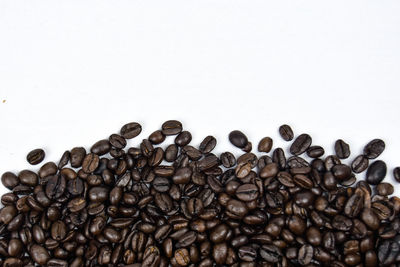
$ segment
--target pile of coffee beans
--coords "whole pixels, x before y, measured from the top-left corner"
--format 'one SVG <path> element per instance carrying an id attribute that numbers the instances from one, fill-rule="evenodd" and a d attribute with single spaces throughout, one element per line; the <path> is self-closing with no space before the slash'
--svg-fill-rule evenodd
<path id="1" fill-rule="evenodd" d="M 334 145 L 335 155 L 325 155 L 324 148 L 313 144 L 311 136 L 305 133 L 296 136 L 290 126 L 282 125 L 278 130 L 284 140 L 292 142 L 288 151 L 273 147 L 273 140 L 267 136 L 258 143 L 257 149 L 262 156 L 258 157 L 252 152 L 252 144 L 243 132 L 236 130 L 229 134 L 230 143 L 244 151 L 237 157 L 230 151 L 217 155 L 213 153 L 218 141 L 212 136 L 206 136 L 199 146 L 191 146 L 192 134 L 184 129 L 180 121 L 172 120 L 163 123 L 160 129 L 153 132 L 136 147 L 127 147 L 127 140 L 138 136 L 142 130 L 141 124 L 134 122 L 124 125 L 119 132 L 97 142 L 88 151 L 83 147 L 76 147 L 64 152 L 58 163 L 50 162 L 43 164 L 37 172 L 23 170 L 18 173 L 6 172 L 1 177 L 2 184 L 11 191 L 0 197 L 4 206 L 0 211 L 0 266 L 47 266 L 51 267 L 72 266 L 143 266 L 208 266 L 400 266 L 400 198 L 392 196 L 394 189 L 391 184 L 383 181 L 387 172 L 386 163 L 375 159 L 385 150 L 385 143 L 379 139 L 373 140 L 366 145 L 361 155 L 357 155 L 349 166 L 341 162 L 350 156 L 350 146 L 340 138 Z M 33 165 L 40 164 L 46 156 L 42 149 L 36 149 L 27 154 L 27 161 Z M 393 177 L 400 181 L 400 167 L 394 169 Z M 163 144 L 167 136 L 174 136 L 174 142 L 167 145 Z M 357 180 L 355 175 L 364 171 L 366 176 Z"/>

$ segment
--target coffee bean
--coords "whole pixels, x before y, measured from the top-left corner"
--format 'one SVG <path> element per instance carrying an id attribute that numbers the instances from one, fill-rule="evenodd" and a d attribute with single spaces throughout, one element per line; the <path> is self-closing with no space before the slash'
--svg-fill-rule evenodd
<path id="1" fill-rule="evenodd" d="M 34 186 L 38 184 L 38 178 L 37 174 L 29 170 L 24 170 L 20 172 L 18 176 L 18 179 L 21 183 L 22 184 L 30 186 Z"/>
<path id="2" fill-rule="evenodd" d="M 400 183 L 400 167 L 397 167 L 393 169 L 393 176 L 396 181 Z"/>
<path id="3" fill-rule="evenodd" d="M 236 159 L 234 155 L 230 152 L 225 152 L 221 154 L 220 157 L 221 162 L 225 168 L 230 168 L 236 165 Z"/>
<path id="4" fill-rule="evenodd" d="M 247 137 L 240 131 L 239 130 L 235 130 L 231 132 L 230 131 L 229 137 L 229 141 L 235 146 L 239 148 L 243 148 L 247 145 L 248 141 Z"/>
<path id="5" fill-rule="evenodd" d="M 204 154 L 210 153 L 215 147 L 217 142 L 217 141 L 214 136 L 208 136 L 200 143 L 199 150 Z"/>
<path id="6" fill-rule="evenodd" d="M 55 174 L 57 173 L 58 169 L 55 163 L 53 162 L 47 162 L 40 168 L 38 173 L 40 178 L 44 178 Z"/>
<path id="7" fill-rule="evenodd" d="M 304 245 L 299 249 L 298 256 L 298 262 L 302 265 L 306 265 L 310 264 L 310 263 L 313 258 L 314 250 L 312 246 L 310 245 Z"/>
<path id="8" fill-rule="evenodd" d="M 120 135 L 116 134 L 111 134 L 108 140 L 111 145 L 112 146 L 119 149 L 123 149 L 126 145 L 127 143 L 125 139 L 125 138 Z M 94 153 L 93 150 L 92 152 Z"/>
<path id="9" fill-rule="evenodd" d="M 88 174 L 94 172 L 97 168 L 99 164 L 99 157 L 98 155 L 93 153 L 90 153 L 86 155 L 82 163 L 82 170 L 86 173 Z"/>
<path id="10" fill-rule="evenodd" d="M 289 125 L 284 124 L 279 127 L 279 132 L 282 138 L 286 141 L 291 141 L 293 139 L 294 135 L 293 131 Z"/>
<path id="11" fill-rule="evenodd" d="M 56 199 L 62 196 L 65 190 L 66 186 L 66 181 L 63 175 L 55 175 L 51 177 L 50 177 L 46 185 L 45 191 L 46 195 L 49 199 Z"/>
<path id="12" fill-rule="evenodd" d="M 30 248 L 30 255 L 35 262 L 40 265 L 44 265 L 48 262 L 50 258 L 49 254 L 45 248 L 39 245 L 35 244 L 33 244 Z"/>
<path id="13" fill-rule="evenodd" d="M 278 247 L 271 245 L 263 245 L 260 249 L 260 255 L 266 262 L 271 263 L 276 263 L 280 262 L 282 257 L 282 253 Z"/>
<path id="14" fill-rule="evenodd" d="M 363 152 L 366 158 L 367 157 L 369 159 L 374 159 L 378 157 L 384 150 L 385 148 L 385 144 L 383 140 L 379 139 L 373 139 L 365 146 Z"/>
<path id="15" fill-rule="evenodd" d="M 29 164 L 34 165 L 36 165 L 43 161 L 44 157 L 45 157 L 45 153 L 43 149 L 34 149 L 28 153 L 26 158 Z"/>
<path id="16" fill-rule="evenodd" d="M 70 157 L 71 166 L 75 168 L 77 168 L 81 166 L 86 154 L 86 150 L 82 147 L 76 147 L 71 150 Z"/>
<path id="17" fill-rule="evenodd" d="M 142 129 L 142 127 L 139 123 L 135 122 L 131 122 L 131 123 L 126 124 L 121 128 L 120 132 L 121 136 L 125 138 L 126 139 L 131 139 L 137 136 L 141 133 Z"/>
<path id="18" fill-rule="evenodd" d="M 307 134 L 301 134 L 295 139 L 290 148 L 290 152 L 295 155 L 299 155 L 305 152 L 310 146 L 312 141 L 311 137 Z"/>
<path id="19" fill-rule="evenodd" d="M 273 144 L 273 140 L 269 137 L 265 137 L 261 139 L 258 145 L 258 151 L 261 152 L 266 152 L 266 153 L 270 152 L 271 149 Z"/>
<path id="20" fill-rule="evenodd" d="M 363 155 L 360 155 L 356 157 L 351 164 L 351 169 L 352 167 L 353 172 L 357 173 L 361 173 L 362 172 L 368 168 L 369 162 L 367 158 Z"/>
<path id="21" fill-rule="evenodd" d="M 378 160 L 374 162 L 369 166 L 369 167 L 366 174 L 366 180 L 368 183 L 372 185 L 376 185 L 380 183 L 385 178 L 387 170 L 386 164 L 382 161 Z"/>
<path id="22" fill-rule="evenodd" d="M 348 144 L 341 139 L 338 139 L 335 143 L 334 147 L 336 155 L 341 159 L 345 159 L 349 157 L 350 155 L 350 148 Z"/>
<path id="23" fill-rule="evenodd" d="M 310 146 L 307 150 L 307 155 L 312 158 L 318 158 L 320 157 L 325 153 L 324 149 L 320 146 Z"/>
<path id="24" fill-rule="evenodd" d="M 187 145 L 191 142 L 192 138 L 192 136 L 190 132 L 186 131 L 183 131 L 179 133 L 175 139 L 175 144 L 182 147 Z"/>
<path id="25" fill-rule="evenodd" d="M 258 193 L 258 188 L 253 184 L 243 184 L 237 188 L 236 193 L 237 198 L 243 201 L 247 201 L 246 202 L 254 200 L 258 197 L 259 191 Z"/>
<path id="26" fill-rule="evenodd" d="M 17 176 L 14 173 L 10 172 L 6 172 L 2 174 L 1 179 L 2 184 L 7 188 L 11 190 L 19 184 L 19 180 Z"/>
<path id="27" fill-rule="evenodd" d="M 182 123 L 176 120 L 168 120 L 162 124 L 162 133 L 167 136 L 171 135 L 175 135 L 180 133 L 182 130 Z"/>
<path id="28" fill-rule="evenodd" d="M 388 183 L 381 183 L 377 185 L 376 188 L 377 193 L 382 196 L 386 196 L 390 195 L 394 193 L 394 189 L 393 185 L 392 185 Z"/>
<path id="29" fill-rule="evenodd" d="M 183 248 L 176 250 L 174 254 L 174 257 L 177 263 L 181 266 L 185 266 L 189 265 L 190 261 L 189 254 L 188 250 L 184 248 Z"/>

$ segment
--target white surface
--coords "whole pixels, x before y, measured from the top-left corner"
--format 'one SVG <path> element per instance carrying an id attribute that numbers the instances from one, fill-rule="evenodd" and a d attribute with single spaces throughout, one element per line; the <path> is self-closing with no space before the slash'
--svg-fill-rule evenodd
<path id="1" fill-rule="evenodd" d="M 337 138 L 342 138 L 351 144 L 352 158 L 362 151 L 363 145 L 373 138 L 378 137 L 386 140 L 387 148 L 381 157 L 389 166 L 387 181 L 392 181 L 392 168 L 400 164 L 399 116 L 400 112 L 400 1 L 187 1 L 0 1 L 0 173 L 8 170 L 17 171 L 25 168 L 38 169 L 28 165 L 25 160 L 26 153 L 34 148 L 43 147 L 47 153 L 46 160 L 58 161 L 63 151 L 81 145 L 88 147 L 96 141 L 118 131 L 125 122 L 138 121 L 143 125 L 143 133 L 130 144 L 136 144 L 154 130 L 158 129 L 164 120 L 174 118 L 183 121 L 184 127 L 193 133 L 193 144 L 197 145 L 208 133 L 218 137 L 217 153 L 234 148 L 228 143 L 227 136 L 232 129 L 243 129 L 255 147 L 262 136 L 274 137 L 276 147 L 285 143 L 278 137 L 277 128 L 282 122 L 291 124 L 296 134 L 307 132 L 313 136 L 314 144 L 323 145 L 329 155 Z"/>

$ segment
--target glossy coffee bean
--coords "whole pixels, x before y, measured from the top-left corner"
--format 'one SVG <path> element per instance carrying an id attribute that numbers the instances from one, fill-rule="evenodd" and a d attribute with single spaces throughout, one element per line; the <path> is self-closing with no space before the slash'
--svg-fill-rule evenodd
<path id="1" fill-rule="evenodd" d="M 393 172 L 393 176 L 396 181 L 400 183 L 400 167 L 395 167 L 397 168 L 394 168 Z"/>
<path id="2" fill-rule="evenodd" d="M 86 150 L 82 147 L 76 147 L 72 149 L 70 153 L 70 162 L 72 167 L 77 168 L 81 166 L 86 154 Z"/>
<path id="3" fill-rule="evenodd" d="M 289 141 L 293 140 L 294 136 L 294 135 L 293 131 L 289 125 L 284 124 L 279 127 L 279 133 L 281 136 L 285 141 Z"/>
<path id="4" fill-rule="evenodd" d="M 365 156 L 369 159 L 374 159 L 378 157 L 384 150 L 385 148 L 385 144 L 383 140 L 379 139 L 373 139 L 365 146 L 363 152 Z"/>
<path id="5" fill-rule="evenodd" d="M 19 184 L 19 180 L 17 176 L 14 173 L 10 172 L 6 172 L 2 174 L 1 179 L 2 184 L 7 188 L 11 190 Z"/>
<path id="6" fill-rule="evenodd" d="M 182 123 L 176 120 L 168 120 L 162 124 L 162 133 L 167 136 L 171 135 L 175 135 L 179 134 L 182 130 Z"/>
<path id="7" fill-rule="evenodd" d="M 135 122 L 131 122 L 131 123 L 126 124 L 121 128 L 120 132 L 121 136 L 125 138 L 126 139 L 131 139 L 137 136 L 141 133 L 142 129 L 141 125 L 139 123 Z"/>
<path id="8" fill-rule="evenodd" d="M 229 137 L 229 141 L 235 146 L 239 148 L 243 148 L 247 145 L 248 141 L 247 137 L 242 132 L 238 130 L 233 130 L 235 131 L 230 132 Z"/>
<path id="9" fill-rule="evenodd" d="M 359 155 L 353 160 L 351 164 L 351 169 L 352 167 L 353 172 L 357 173 L 361 173 L 362 172 L 368 168 L 369 164 L 368 158 L 367 158 L 363 155 Z"/>
<path id="10" fill-rule="evenodd" d="M 335 143 L 334 147 L 336 155 L 341 159 L 345 159 L 349 157 L 350 155 L 350 147 L 346 142 L 341 139 L 338 139 Z"/>
<path id="11" fill-rule="evenodd" d="M 36 165 L 43 161 L 44 157 L 45 157 L 45 153 L 43 149 L 38 148 L 31 151 L 27 154 L 26 158 L 29 164 L 34 165 Z"/>
<path id="12" fill-rule="evenodd" d="M 270 152 L 273 145 L 273 140 L 269 137 L 265 137 L 261 139 L 258 145 L 258 151 L 261 152 L 266 152 L 266 153 Z"/>
<path id="13" fill-rule="evenodd" d="M 294 155 L 299 155 L 305 152 L 310 146 L 312 141 L 311 137 L 307 134 L 301 134 L 296 138 L 290 147 L 290 152 Z"/>
<path id="14" fill-rule="evenodd" d="M 374 185 L 376 185 L 382 182 L 386 175 L 387 169 L 386 164 L 382 161 L 378 160 L 374 162 L 369 166 L 369 167 L 366 174 L 366 180 L 369 184 Z"/>

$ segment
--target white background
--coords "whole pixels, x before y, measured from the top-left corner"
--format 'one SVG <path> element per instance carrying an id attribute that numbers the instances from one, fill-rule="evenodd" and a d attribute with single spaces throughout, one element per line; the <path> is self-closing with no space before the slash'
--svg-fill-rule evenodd
<path id="1" fill-rule="evenodd" d="M 369 1 L 310 1 L 131 1 L 13 1 L 0 1 L 0 173 L 10 170 L 16 172 L 24 168 L 38 169 L 27 164 L 25 160 L 26 153 L 40 146 L 47 151 L 46 160 L 57 161 L 63 152 L 75 146 L 89 146 L 96 141 L 118 131 L 123 124 L 132 121 L 140 122 L 145 130 L 130 144 L 137 144 L 168 119 L 180 119 L 193 134 L 193 144 L 197 145 L 209 133 L 219 138 L 216 153 L 235 149 L 228 143 L 227 136 L 232 129 L 240 129 L 246 133 L 255 147 L 261 137 L 270 136 L 275 139 L 274 147 L 286 144 L 278 137 L 277 129 L 283 122 L 292 125 L 296 134 L 307 132 L 313 136 L 313 143 L 325 146 L 328 155 L 333 152 L 333 143 L 339 137 L 351 144 L 352 158 L 361 152 L 364 144 L 376 137 L 386 140 L 387 148 L 380 158 L 388 163 L 388 175 L 386 181 L 392 182 L 392 168 L 400 165 L 400 128 L 399 124 L 400 104 L 400 0 Z"/>

